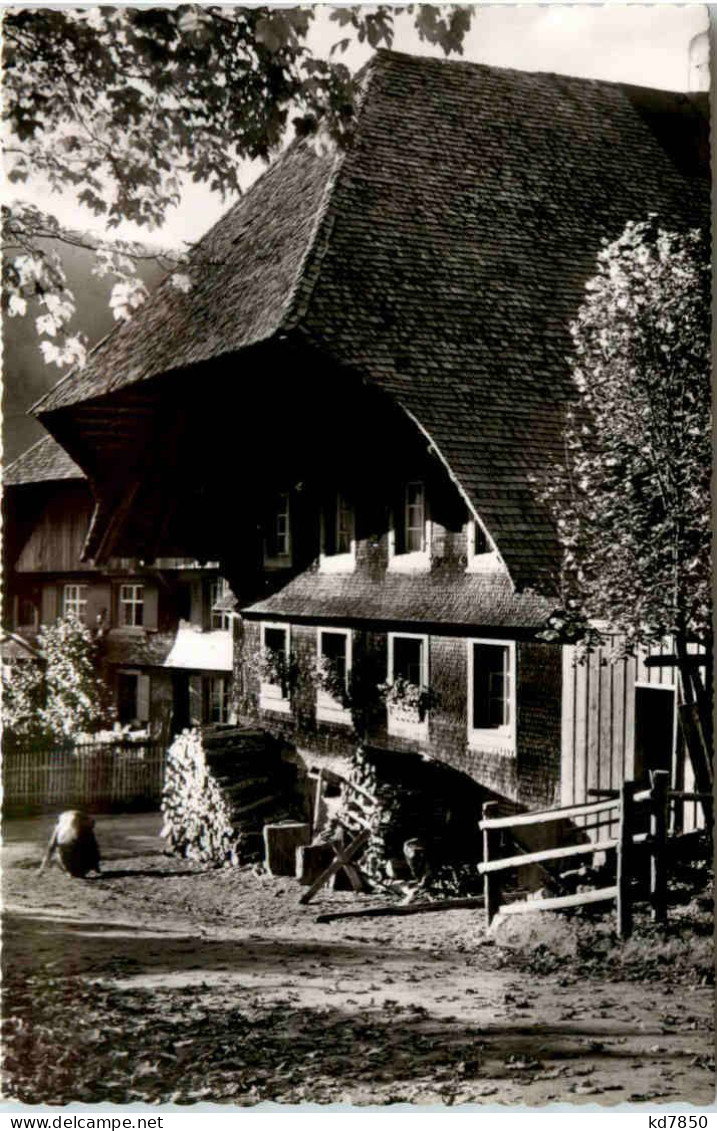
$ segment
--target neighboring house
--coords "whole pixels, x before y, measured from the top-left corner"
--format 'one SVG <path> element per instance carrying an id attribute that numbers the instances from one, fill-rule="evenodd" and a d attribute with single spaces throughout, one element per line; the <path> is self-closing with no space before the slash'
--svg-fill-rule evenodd
<path id="1" fill-rule="evenodd" d="M 51 625 L 57 617 L 72 614 L 97 631 L 102 640 L 102 659 L 120 723 L 151 728 L 158 733 L 181 729 L 193 722 L 226 722 L 230 713 L 229 689 L 232 666 L 232 617 L 221 605 L 227 601 L 227 588 L 216 567 L 178 559 L 159 560 L 150 568 L 131 558 L 113 558 L 97 568 L 81 560 L 81 550 L 89 528 L 94 503 L 87 479 L 53 438 L 45 436 L 5 469 L 5 582 L 4 609 L 6 628 L 12 630 L 3 642 L 3 655 L 12 663 L 21 641 L 31 646 L 41 625 Z"/>
<path id="2" fill-rule="evenodd" d="M 220 561 L 242 611 L 235 679 L 240 715 L 284 736 L 307 761 L 346 756 L 358 739 L 344 701 L 311 677 L 317 663 L 416 691 L 372 705 L 365 730 L 371 744 L 446 761 L 503 798 L 541 807 L 648 769 L 636 764 L 635 710 L 604 694 L 599 700 L 571 665 L 569 650 L 541 641 L 540 632 L 558 601 L 559 547 L 534 481 L 561 452 L 564 410 L 574 395 L 569 368 L 569 332 L 604 239 L 619 237 L 626 223 L 657 212 L 668 227 L 709 223 L 707 99 L 571 77 L 535 74 L 379 52 L 364 73 L 354 144 L 338 154 L 303 142 L 292 145 L 198 245 L 188 294 L 162 286 L 129 325 L 118 327 L 92 354 L 85 369 L 64 379 L 34 409 L 91 478 L 98 501 L 85 552 L 101 562 L 128 552 L 149 561 L 170 552 Z M 629 669 L 622 693 L 635 705 L 635 670 Z M 585 710 L 584 743 L 574 728 Z M 678 777 L 679 743 L 670 748 Z"/>

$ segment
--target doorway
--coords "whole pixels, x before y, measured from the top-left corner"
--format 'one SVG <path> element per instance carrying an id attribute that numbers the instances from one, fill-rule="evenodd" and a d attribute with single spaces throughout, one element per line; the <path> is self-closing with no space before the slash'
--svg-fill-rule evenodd
<path id="1" fill-rule="evenodd" d="M 637 685 L 635 691 L 634 779 L 641 787 L 649 785 L 649 771 L 666 770 L 671 774 L 675 735 L 675 688 L 653 685 Z"/>

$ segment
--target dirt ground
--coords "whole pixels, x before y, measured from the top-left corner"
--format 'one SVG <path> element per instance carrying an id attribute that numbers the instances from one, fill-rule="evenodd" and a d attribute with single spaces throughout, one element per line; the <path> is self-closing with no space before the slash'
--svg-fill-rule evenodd
<path id="1" fill-rule="evenodd" d="M 376 897 L 322 891 L 309 907 L 298 907 L 299 883 L 242 870 L 208 870 L 164 855 L 158 814 L 98 818 L 104 876 L 76 881 L 54 866 L 38 878 L 36 872 L 52 821 L 48 818 L 9 821 L 4 828 L 3 865 L 4 928 L 3 951 L 4 1097 L 30 1103 L 109 1102 L 254 1104 L 264 1100 L 283 1102 L 547 1104 L 552 1102 L 710 1105 L 714 1101 L 713 995 L 702 950 L 702 967 L 692 968 L 679 950 L 631 945 L 594 963 L 568 945 L 549 962 L 545 945 L 485 936 L 481 911 L 461 910 L 397 918 L 345 919 L 322 925 L 315 920 L 322 911 L 377 903 Z"/>

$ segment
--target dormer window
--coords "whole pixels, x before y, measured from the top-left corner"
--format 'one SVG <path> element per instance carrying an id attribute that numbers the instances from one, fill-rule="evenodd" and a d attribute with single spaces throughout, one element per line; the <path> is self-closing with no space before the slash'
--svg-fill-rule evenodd
<path id="1" fill-rule="evenodd" d="M 221 630 L 228 631 L 231 627 L 231 613 L 227 606 L 231 600 L 232 596 L 230 588 L 224 578 L 218 578 L 210 583 L 210 629 L 215 630 Z"/>
<path id="2" fill-rule="evenodd" d="M 354 508 L 341 491 L 337 491 L 328 500 L 322 511 L 321 542 L 321 553 L 320 564 L 323 572 L 338 572 L 351 571 L 355 564 L 355 525 Z"/>
<path id="3" fill-rule="evenodd" d="M 467 545 L 467 572 L 481 573 L 486 572 L 492 572 L 501 568 L 500 559 L 493 543 L 479 522 L 473 517 L 469 517 L 467 521 L 466 533 Z"/>
<path id="4" fill-rule="evenodd" d="M 281 492 L 275 495 L 269 508 L 265 530 L 264 565 L 270 568 L 287 568 L 291 566 L 292 556 L 291 549 L 290 498 L 288 492 Z"/>
<path id="5" fill-rule="evenodd" d="M 408 553 L 425 551 L 426 546 L 425 515 L 425 495 L 424 484 L 418 480 L 406 484 L 404 499 L 403 530 L 403 552 Z"/>
<path id="6" fill-rule="evenodd" d="M 404 485 L 394 510 L 392 527 L 389 540 L 389 569 L 399 571 L 424 570 L 430 568 L 430 525 L 425 486 L 422 480 L 410 480 Z"/>

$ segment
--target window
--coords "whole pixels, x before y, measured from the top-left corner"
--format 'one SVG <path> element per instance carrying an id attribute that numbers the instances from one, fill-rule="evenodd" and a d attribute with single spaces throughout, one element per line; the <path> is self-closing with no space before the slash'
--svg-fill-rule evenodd
<path id="1" fill-rule="evenodd" d="M 275 497 L 267 517 L 264 555 L 265 565 L 276 567 L 287 567 L 291 565 L 290 501 L 288 492 L 282 492 Z"/>
<path id="2" fill-rule="evenodd" d="M 324 687 L 320 683 L 317 689 L 316 706 L 316 717 L 321 721 L 333 722 L 345 725 L 351 725 L 351 711 L 336 692 L 335 682 L 340 682 L 348 690 L 348 680 L 351 667 L 351 655 L 352 647 L 351 632 L 347 630 L 317 629 L 317 656 L 319 668 L 319 680 L 324 682 Z"/>
<path id="3" fill-rule="evenodd" d="M 149 721 L 150 682 L 149 677 L 139 672 L 131 671 L 119 671 L 117 677 L 117 711 L 118 721 L 123 725 L 134 725 Z"/>
<path id="4" fill-rule="evenodd" d="M 231 613 L 226 606 L 232 599 L 231 591 L 225 579 L 219 578 L 210 583 L 210 627 L 214 630 L 229 630 L 231 626 Z"/>
<path id="5" fill-rule="evenodd" d="M 225 676 L 209 677 L 206 681 L 206 718 L 208 723 L 227 723 L 229 713 L 229 679 Z"/>
<path id="6" fill-rule="evenodd" d="M 422 552 L 425 548 L 425 508 L 424 487 L 422 483 L 415 481 L 407 484 L 405 489 L 404 510 L 404 553 Z"/>
<path id="7" fill-rule="evenodd" d="M 86 623 L 87 601 L 87 594 L 88 586 L 84 584 L 65 584 L 63 594 L 63 616 L 75 616 L 81 623 Z"/>
<path id="8" fill-rule="evenodd" d="M 387 718 L 389 734 L 416 738 L 428 737 L 428 716 L 419 709 L 419 695 L 428 689 L 428 638 L 424 636 L 389 634 L 388 647 L 388 673 Z"/>
<path id="9" fill-rule="evenodd" d="M 119 602 L 120 624 L 123 627 L 141 627 L 144 622 L 144 584 L 121 584 Z"/>
<path id="10" fill-rule="evenodd" d="M 471 746 L 515 752 L 515 645 L 511 642 L 469 641 L 469 742 Z"/>
<path id="11" fill-rule="evenodd" d="M 469 516 L 466 529 L 467 539 L 467 572 L 489 572 L 500 568 L 500 560 L 494 546 L 481 525 L 475 518 Z"/>
<path id="12" fill-rule="evenodd" d="M 428 519 L 425 486 L 422 481 L 415 480 L 406 483 L 394 509 L 393 521 L 389 541 L 389 569 L 401 570 L 424 569 L 430 567 L 430 523 Z"/>
<path id="13" fill-rule="evenodd" d="M 355 561 L 355 530 L 354 509 L 342 492 L 337 491 L 324 508 L 322 514 L 322 526 L 321 569 L 328 572 L 353 569 Z"/>
<path id="14" fill-rule="evenodd" d="M 288 713 L 290 709 L 290 639 L 288 626 L 263 624 L 261 628 L 261 647 L 260 708 Z"/>

